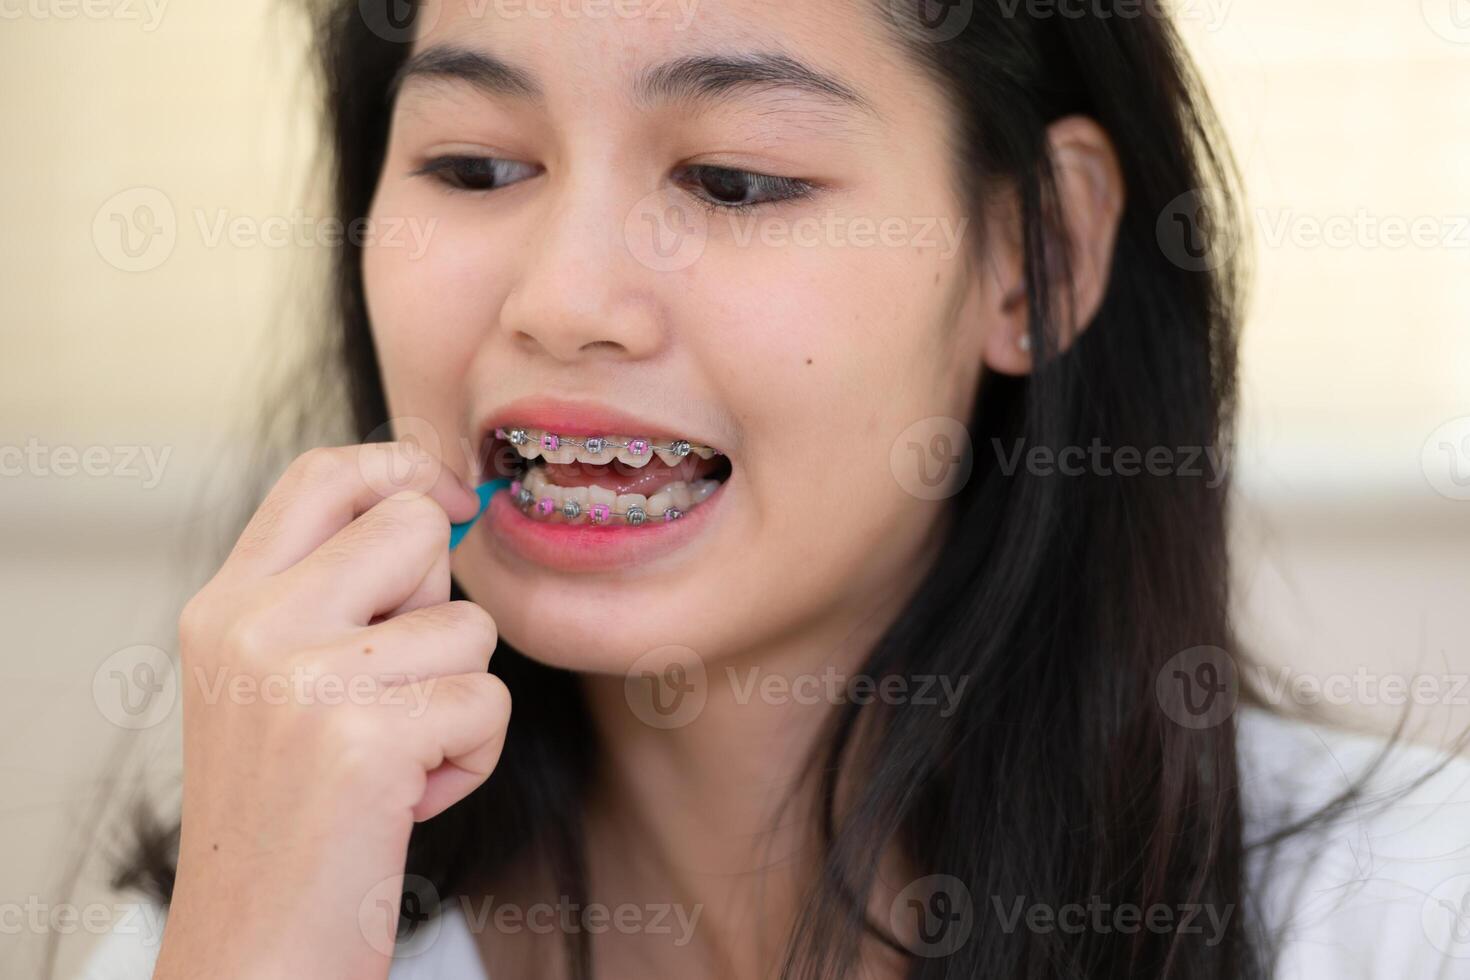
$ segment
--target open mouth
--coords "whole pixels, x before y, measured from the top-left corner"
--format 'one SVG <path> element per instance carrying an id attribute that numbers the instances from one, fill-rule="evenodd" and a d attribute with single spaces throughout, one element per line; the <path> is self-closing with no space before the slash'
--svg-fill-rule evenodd
<path id="1" fill-rule="evenodd" d="M 677 520 L 710 498 L 731 474 L 730 460 L 715 448 L 682 439 L 624 435 L 578 436 L 563 435 L 528 426 L 496 427 L 490 449 L 497 471 L 511 478 L 510 501 L 531 519 L 551 523 L 630 527 Z"/>

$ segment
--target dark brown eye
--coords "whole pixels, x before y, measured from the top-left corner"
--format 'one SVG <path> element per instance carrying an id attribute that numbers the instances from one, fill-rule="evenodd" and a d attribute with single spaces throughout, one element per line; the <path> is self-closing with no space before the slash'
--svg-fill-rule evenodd
<path id="1" fill-rule="evenodd" d="M 536 175 L 538 169 L 534 165 L 491 157 L 471 156 L 445 156 L 431 160 L 418 170 L 416 174 L 430 177 L 454 189 L 472 191 L 486 191 L 509 185 Z"/>
<path id="2" fill-rule="evenodd" d="M 728 168 L 700 165 L 682 168 L 675 176 L 676 182 L 686 187 L 714 208 L 743 209 L 804 197 L 812 191 L 812 185 L 802 180 L 768 175 Z"/>

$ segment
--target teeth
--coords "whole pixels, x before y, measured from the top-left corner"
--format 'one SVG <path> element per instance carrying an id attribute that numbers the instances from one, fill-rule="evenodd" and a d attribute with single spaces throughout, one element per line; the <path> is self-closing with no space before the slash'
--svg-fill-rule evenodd
<path id="1" fill-rule="evenodd" d="M 601 504 L 613 509 L 616 504 L 617 495 L 612 491 L 599 486 L 594 485 L 588 488 L 588 504 Z"/>
<path id="2" fill-rule="evenodd" d="M 523 459 L 544 458 L 548 463 L 563 465 L 574 463 L 605 465 L 616 460 L 635 468 L 642 468 L 656 458 L 671 468 L 690 455 L 708 460 L 718 453 L 711 447 L 692 444 L 688 440 L 674 439 L 661 442 L 646 437 L 613 435 L 581 437 L 566 437 L 531 428 L 502 428 L 495 430 L 498 436 L 507 439 Z"/>
<path id="3" fill-rule="evenodd" d="M 646 452 L 640 455 L 628 448 L 618 449 L 616 457 L 619 461 L 635 468 L 641 468 L 647 465 L 653 458 L 652 454 Z"/>
<path id="4" fill-rule="evenodd" d="M 650 496 L 634 493 L 619 494 L 602 486 L 561 487 L 552 481 L 545 467 L 533 463 L 520 476 L 519 507 L 533 518 L 575 524 L 625 524 L 633 526 L 677 520 L 712 495 L 720 485 L 718 480 L 704 479 L 689 483 L 682 479 L 672 479 Z M 681 464 L 690 457 L 709 459 L 718 454 L 711 448 L 676 439 L 660 442 L 644 437 L 605 436 L 565 437 L 531 428 L 499 429 L 495 435 L 508 440 L 525 461 L 541 459 L 548 464 L 568 465 L 574 463 L 605 465 L 617 461 L 636 469 L 643 469 L 655 458 L 677 473 Z"/>
<path id="5" fill-rule="evenodd" d="M 585 521 L 589 503 L 589 488 L 585 487 L 565 488 L 562 494 L 562 506 L 563 518 L 575 523 L 581 523 Z M 575 514 L 569 514 L 573 509 L 572 504 L 575 504 Z"/>

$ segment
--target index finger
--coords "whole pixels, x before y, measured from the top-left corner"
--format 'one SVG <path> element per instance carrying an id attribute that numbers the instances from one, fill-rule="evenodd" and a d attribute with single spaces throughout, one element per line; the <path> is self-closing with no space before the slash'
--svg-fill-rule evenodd
<path id="1" fill-rule="evenodd" d="M 278 573 L 296 564 L 381 500 L 428 495 L 456 522 L 472 518 L 479 510 L 479 498 L 448 465 L 417 446 L 395 441 L 309 450 L 294 460 L 266 497 L 242 533 L 225 564 L 234 571 L 261 577 Z"/>

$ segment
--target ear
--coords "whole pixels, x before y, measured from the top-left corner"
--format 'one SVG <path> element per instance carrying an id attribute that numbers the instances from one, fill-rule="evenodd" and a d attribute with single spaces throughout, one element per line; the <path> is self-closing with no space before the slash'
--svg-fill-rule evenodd
<path id="1" fill-rule="evenodd" d="M 1048 128 L 1049 146 L 1065 230 L 1057 229 L 1063 240 L 1051 243 L 1053 251 L 1064 248 L 1070 259 L 1070 281 L 1059 281 L 1060 267 L 1052 270 L 1052 307 L 1059 320 L 1058 352 L 1066 350 L 1095 317 L 1106 293 L 1117 232 L 1126 194 L 1114 143 L 1098 123 L 1086 117 L 1074 116 L 1059 120 Z M 1018 375 L 1029 373 L 1034 363 L 1028 332 L 1030 316 L 1025 290 L 1019 211 L 1013 199 L 1002 220 L 1004 234 L 993 235 L 988 244 L 993 251 L 987 264 L 995 278 L 988 293 L 995 298 L 990 318 L 993 326 L 985 340 L 983 356 L 986 367 L 1001 374 Z"/>

